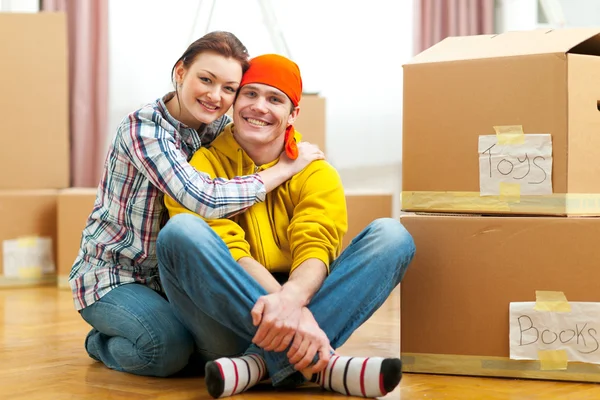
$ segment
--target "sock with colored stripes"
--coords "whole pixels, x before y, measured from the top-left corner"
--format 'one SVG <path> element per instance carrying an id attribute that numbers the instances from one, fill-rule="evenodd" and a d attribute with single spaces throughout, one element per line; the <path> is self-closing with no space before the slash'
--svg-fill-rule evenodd
<path id="1" fill-rule="evenodd" d="M 208 392 L 214 398 L 228 397 L 247 390 L 268 376 L 265 362 L 261 356 L 255 354 L 251 354 L 237 358 L 228 358 L 224 357 L 216 360 L 207 362 L 205 369 L 205 380 Z"/>
<path id="2" fill-rule="evenodd" d="M 401 366 L 401 360 L 397 358 L 389 358 L 373 357 L 369 358 L 359 357 L 345 357 L 334 355 L 331 358 L 326 368 L 319 373 L 313 375 L 311 381 L 320 385 L 323 389 L 336 392 L 344 395 L 370 398 L 381 397 L 394 390 L 399 383 L 402 375 Z"/>

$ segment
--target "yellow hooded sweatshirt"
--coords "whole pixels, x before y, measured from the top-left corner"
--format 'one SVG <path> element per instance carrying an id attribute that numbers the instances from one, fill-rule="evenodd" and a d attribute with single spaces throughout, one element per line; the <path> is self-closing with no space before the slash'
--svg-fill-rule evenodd
<path id="1" fill-rule="evenodd" d="M 291 272 L 307 259 L 315 258 L 324 262 L 328 269 L 332 261 L 340 254 L 343 236 L 347 231 L 347 213 L 345 196 L 341 180 L 336 170 L 325 160 L 317 160 L 308 165 L 305 169 L 267 194 L 265 201 L 254 205 L 244 212 L 228 219 L 204 219 L 223 240 L 228 247 L 235 261 L 249 255 L 272 272 Z M 213 142 L 209 148 L 202 148 L 192 157 L 190 164 L 200 171 L 207 173 L 212 178 L 221 177 L 229 179 L 239 176 L 252 174 L 275 165 L 277 160 L 265 165 L 256 166 L 253 161 L 239 145 L 233 135 L 233 124 L 229 124 L 223 132 Z M 196 214 L 188 210 L 171 197 L 165 195 L 165 203 L 171 217 L 180 213 Z M 300 139 L 300 134 L 296 131 L 296 138 Z"/>

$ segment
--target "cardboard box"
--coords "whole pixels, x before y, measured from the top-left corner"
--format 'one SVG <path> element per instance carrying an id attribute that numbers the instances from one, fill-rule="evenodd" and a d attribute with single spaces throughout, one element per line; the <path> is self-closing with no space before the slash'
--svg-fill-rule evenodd
<path id="1" fill-rule="evenodd" d="M 60 191 L 58 197 L 58 253 L 57 262 L 58 286 L 62 288 L 69 288 L 68 281 L 68 277 L 80 247 L 82 232 L 86 225 L 87 219 L 92 211 L 96 197 L 97 189 L 93 188 L 68 188 Z"/>
<path id="2" fill-rule="evenodd" d="M 21 286 L 31 286 L 45 284 L 55 284 L 56 278 L 55 262 L 56 246 L 57 190 L 28 190 L 26 191 L 0 191 L 0 245 L 0 286 L 4 287 Z M 44 248 L 47 243 L 50 248 Z"/>
<path id="3" fill-rule="evenodd" d="M 392 194 L 372 192 L 347 191 L 346 196 L 348 219 L 348 231 L 343 240 L 343 248 L 345 249 L 352 240 L 355 237 L 375 219 L 389 217 L 393 217 L 393 201 Z"/>
<path id="4" fill-rule="evenodd" d="M 294 124 L 295 129 L 302 134 L 303 140 L 317 145 L 326 155 L 326 99 L 316 94 L 303 93 L 300 103 L 300 112 Z"/>
<path id="5" fill-rule="evenodd" d="M 401 348 L 404 368 L 407 372 L 590 381 L 600 381 L 600 365 L 587 363 L 569 362 L 566 370 L 541 370 L 540 361 L 510 359 L 509 322 L 509 306 L 511 302 L 535 302 L 537 290 L 563 292 L 569 302 L 600 302 L 600 269 L 597 264 L 600 259 L 600 218 L 518 217 L 479 217 L 424 215 L 406 215 L 401 218 L 403 224 L 414 238 L 417 252 L 402 282 L 401 299 Z M 600 321 L 598 315 L 588 316 Z"/>
<path id="6" fill-rule="evenodd" d="M 403 107 L 403 180 L 402 207 L 404 211 L 449 212 L 501 214 L 600 215 L 600 112 L 600 29 L 578 29 L 542 30 L 447 38 L 421 53 L 404 66 Z M 546 178 L 552 180 L 552 193 L 546 195 L 530 194 L 536 183 L 516 179 L 535 170 L 536 166 L 524 157 L 535 150 L 522 144 L 501 152 L 492 167 L 495 180 L 518 185 L 515 194 L 498 187 L 498 195 L 482 196 L 480 174 L 480 151 L 478 144 L 480 135 L 497 135 L 496 126 L 519 126 L 523 131 L 522 139 L 532 134 L 551 134 L 552 165 Z M 515 167 L 511 173 L 510 165 L 502 160 L 505 155 Z M 517 160 L 513 151 L 523 155 L 523 164 Z M 490 166 L 482 162 L 481 171 Z"/>
<path id="7" fill-rule="evenodd" d="M 66 18 L 63 13 L 0 13 L 0 37 L 6 38 L 0 42 L 0 108 L 3 122 L 0 128 L 0 170 L 4 172 L 0 181 L 0 190 L 27 189 L 56 189 L 69 187 L 69 148 L 68 71 Z"/>

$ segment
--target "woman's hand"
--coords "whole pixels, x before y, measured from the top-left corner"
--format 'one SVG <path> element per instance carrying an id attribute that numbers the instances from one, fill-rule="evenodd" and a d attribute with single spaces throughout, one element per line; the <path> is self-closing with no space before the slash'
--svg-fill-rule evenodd
<path id="1" fill-rule="evenodd" d="M 278 165 L 281 164 L 289 174 L 290 178 L 304 169 L 307 165 L 316 160 L 325 159 L 325 155 L 319 148 L 317 145 L 307 142 L 297 142 L 298 152 L 298 156 L 295 160 L 291 160 L 284 151 L 281 155 Z"/>

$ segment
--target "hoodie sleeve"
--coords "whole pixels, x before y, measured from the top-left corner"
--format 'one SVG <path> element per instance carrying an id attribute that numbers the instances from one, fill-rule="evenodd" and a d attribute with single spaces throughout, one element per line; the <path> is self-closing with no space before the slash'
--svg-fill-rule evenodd
<path id="1" fill-rule="evenodd" d="M 245 233 L 241 227 L 234 221 L 226 218 L 220 219 L 208 219 L 188 210 L 178 202 L 171 196 L 165 195 L 164 201 L 170 218 L 178 214 L 187 213 L 200 217 L 218 234 L 228 247 L 233 257 L 236 261 L 245 256 L 251 257 L 249 244 L 245 239 Z M 218 159 L 209 149 L 203 148 L 196 152 L 190 161 L 190 165 L 194 167 L 196 170 L 201 171 L 210 176 L 211 179 L 227 176 Z"/>
<path id="2" fill-rule="evenodd" d="M 327 161 L 314 161 L 300 173 L 294 177 L 293 189 L 295 206 L 293 215 L 288 230 L 288 237 L 293 261 L 290 273 L 308 258 L 316 258 L 324 262 L 329 272 L 329 265 L 341 253 L 342 239 L 348 228 L 346 201 L 341 179 L 336 170 Z"/>

